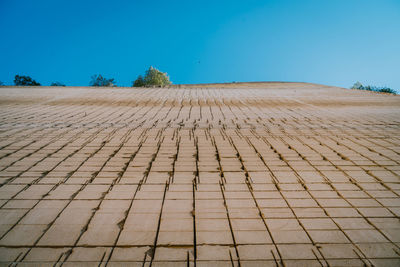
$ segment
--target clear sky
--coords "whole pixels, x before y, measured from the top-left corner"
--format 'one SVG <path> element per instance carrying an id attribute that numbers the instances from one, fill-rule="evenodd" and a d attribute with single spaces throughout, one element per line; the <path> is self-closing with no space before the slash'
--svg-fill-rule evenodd
<path id="1" fill-rule="evenodd" d="M 15 74 L 29 75 L 44 85 L 57 81 L 76 86 L 89 84 L 91 75 L 100 73 L 109 78 L 114 77 L 120 86 L 130 86 L 132 81 L 151 65 L 168 73 L 174 83 L 192 83 L 250 81 L 303 81 L 348 87 L 357 81 L 378 86 L 387 86 L 400 90 L 400 0 L 226 0 L 137 1 L 65 0 L 0 0 L 0 81 L 11 85 Z"/>

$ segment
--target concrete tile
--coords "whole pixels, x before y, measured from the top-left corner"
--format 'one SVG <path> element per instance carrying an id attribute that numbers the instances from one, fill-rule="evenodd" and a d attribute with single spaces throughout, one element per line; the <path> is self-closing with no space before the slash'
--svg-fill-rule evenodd
<path id="1" fill-rule="evenodd" d="M 90 248 L 80 247 L 77 247 L 73 248 L 72 252 L 67 261 L 67 262 L 78 263 L 79 261 L 79 264 L 86 262 L 91 262 L 95 263 L 96 262 L 100 262 L 104 255 L 109 253 L 111 249 L 109 248 L 102 247 Z"/>
<path id="2" fill-rule="evenodd" d="M 202 246 L 197 246 L 197 259 L 200 261 L 205 260 L 210 261 L 214 260 L 221 261 L 230 261 L 230 258 L 229 253 L 230 247 L 228 246 L 218 246 L 200 245 Z"/>
<path id="3" fill-rule="evenodd" d="M 124 248 L 115 248 L 111 258 L 109 262 L 125 262 L 126 265 L 126 262 L 138 262 L 142 263 L 145 257 L 146 253 L 150 251 L 150 247 L 146 246 L 142 247 L 138 247 Z"/>
<path id="4" fill-rule="evenodd" d="M 27 255 L 24 259 L 24 261 L 31 262 L 45 263 L 46 262 L 57 262 L 57 261 L 63 253 L 64 253 L 69 249 L 67 248 L 33 248 Z"/>
<path id="5" fill-rule="evenodd" d="M 7 246 L 30 246 L 34 245 L 35 241 L 40 237 L 43 231 L 48 226 L 44 225 L 16 225 L 13 229 L 6 234 L 0 241 L 0 245 Z"/>
<path id="6" fill-rule="evenodd" d="M 345 230 L 345 232 L 350 238 L 353 242 L 358 243 L 368 243 L 383 242 L 387 242 L 387 241 L 383 235 L 381 234 L 376 230 L 363 229 L 361 230 Z"/>
<path id="7" fill-rule="evenodd" d="M 284 260 L 298 259 L 299 260 L 305 260 L 310 259 L 308 260 L 316 259 L 315 256 L 312 251 L 316 251 L 315 247 L 311 245 L 297 244 L 289 244 L 285 245 L 278 245 L 278 248 Z"/>
<path id="8" fill-rule="evenodd" d="M 275 247 L 272 245 L 239 245 L 238 248 L 240 260 L 272 260 L 274 259 L 273 255 L 270 251 L 275 251 Z"/>
<path id="9" fill-rule="evenodd" d="M 58 225 L 54 224 L 48 230 L 40 240 L 37 245 L 44 246 L 72 246 L 78 238 L 84 225 L 72 224 L 73 225 L 67 224 L 63 225 L 59 224 Z"/>
<path id="10" fill-rule="evenodd" d="M 199 245 L 229 245 L 233 244 L 233 242 L 232 235 L 230 231 L 197 231 L 196 234 L 196 243 Z"/>

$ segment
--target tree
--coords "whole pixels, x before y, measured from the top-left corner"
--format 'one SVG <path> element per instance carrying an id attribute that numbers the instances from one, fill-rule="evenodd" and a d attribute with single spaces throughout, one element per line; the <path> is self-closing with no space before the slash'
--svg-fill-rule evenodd
<path id="1" fill-rule="evenodd" d="M 58 86 L 65 87 L 66 85 L 62 83 L 58 82 L 55 82 L 51 83 L 51 86 Z"/>
<path id="2" fill-rule="evenodd" d="M 134 81 L 132 86 L 137 87 L 149 87 L 153 86 L 160 87 L 164 87 L 173 83 L 169 80 L 168 74 L 166 73 L 161 72 L 155 68 L 151 66 L 146 72 L 144 78 L 141 75 Z"/>
<path id="3" fill-rule="evenodd" d="M 364 87 L 361 83 L 357 81 L 355 84 L 354 82 L 354 85 L 350 88 L 353 89 L 364 89 Z"/>
<path id="4" fill-rule="evenodd" d="M 132 86 L 135 87 L 145 87 L 145 82 L 143 77 L 141 76 L 143 75 L 139 75 L 137 79 L 133 82 Z"/>
<path id="5" fill-rule="evenodd" d="M 116 86 L 114 80 L 114 78 L 110 79 L 108 79 L 104 77 L 100 74 L 98 75 L 93 75 L 91 78 L 90 86 L 95 86 L 108 87 L 112 87 Z"/>
<path id="6" fill-rule="evenodd" d="M 25 76 L 15 75 L 14 84 L 17 86 L 40 86 L 41 84 L 37 82 L 30 77 L 29 76 Z"/>

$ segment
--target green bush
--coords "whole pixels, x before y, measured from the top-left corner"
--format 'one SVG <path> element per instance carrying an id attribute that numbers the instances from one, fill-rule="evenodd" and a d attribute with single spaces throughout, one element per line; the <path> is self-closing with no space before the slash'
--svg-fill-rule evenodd
<path id="1" fill-rule="evenodd" d="M 37 82 L 30 77 L 29 76 L 25 76 L 15 75 L 14 84 L 17 86 L 40 86 L 41 84 Z"/>
<path id="2" fill-rule="evenodd" d="M 356 82 L 350 89 L 355 89 L 371 91 L 378 92 L 386 93 L 397 94 L 397 93 L 395 90 L 388 87 L 379 87 L 367 85 L 368 86 L 363 86 L 360 82 Z"/>
<path id="3" fill-rule="evenodd" d="M 140 74 L 138 77 L 132 84 L 133 87 L 164 87 L 172 84 L 172 82 L 170 81 L 167 73 L 164 73 L 156 69 L 157 68 L 150 67 L 146 72 L 144 77 L 143 78 Z"/>
<path id="4" fill-rule="evenodd" d="M 132 86 L 135 87 L 145 87 L 146 84 L 145 83 L 144 79 L 140 74 L 137 79 L 133 82 Z"/>

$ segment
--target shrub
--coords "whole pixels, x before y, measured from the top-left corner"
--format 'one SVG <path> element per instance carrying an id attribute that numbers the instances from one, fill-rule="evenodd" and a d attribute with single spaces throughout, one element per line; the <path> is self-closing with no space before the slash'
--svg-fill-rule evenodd
<path id="1" fill-rule="evenodd" d="M 386 93 L 397 94 L 397 93 L 396 91 L 392 89 L 387 87 L 382 87 L 384 88 L 380 88 L 379 91 L 380 92 Z"/>
<path id="2" fill-rule="evenodd" d="M 14 84 L 17 86 L 40 86 L 41 84 L 37 82 L 30 77 L 29 76 L 25 76 L 15 75 Z"/>
<path id="3" fill-rule="evenodd" d="M 114 78 L 110 79 L 108 79 L 104 77 L 100 74 L 98 75 L 93 75 L 91 78 L 90 86 L 94 86 L 109 87 L 114 87 L 116 86 L 114 80 Z"/>
<path id="4" fill-rule="evenodd" d="M 66 85 L 62 83 L 58 82 L 55 82 L 51 83 L 51 86 L 58 86 L 65 87 Z"/>
<path id="5" fill-rule="evenodd" d="M 142 76 L 143 75 L 139 75 L 137 79 L 133 82 L 132 86 L 135 87 L 145 87 L 145 82 Z"/>
<path id="6" fill-rule="evenodd" d="M 1 80 L 0 82 L 0 86 L 4 86 L 4 84 Z"/>
<path id="7" fill-rule="evenodd" d="M 393 89 L 386 87 L 379 87 L 367 85 L 368 86 L 363 86 L 360 82 L 356 82 L 351 88 L 351 89 L 355 89 L 371 91 L 378 92 L 386 93 L 397 94 L 397 92 Z"/>
<path id="8" fill-rule="evenodd" d="M 151 66 L 146 72 L 144 77 L 143 78 L 140 74 L 138 77 L 132 84 L 132 86 L 137 87 L 149 87 L 153 86 L 160 87 L 164 87 L 169 85 L 173 83 L 170 81 L 167 73 L 164 73 Z"/>

